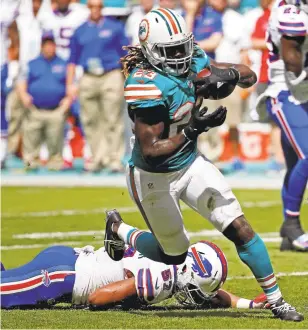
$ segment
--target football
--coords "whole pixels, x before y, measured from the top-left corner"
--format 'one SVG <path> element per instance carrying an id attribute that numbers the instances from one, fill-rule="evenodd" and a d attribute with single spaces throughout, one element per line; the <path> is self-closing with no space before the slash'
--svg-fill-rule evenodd
<path id="1" fill-rule="evenodd" d="M 203 96 L 203 98 L 207 99 L 216 100 L 223 99 L 230 95 L 234 90 L 236 86 L 235 82 L 234 84 L 229 82 L 228 83 L 222 82 L 217 82 L 219 83 L 210 84 L 199 95 Z M 197 74 L 197 78 L 204 78 L 209 77 L 212 73 L 210 69 L 206 68 L 202 70 Z M 194 86 L 196 87 L 196 91 L 202 87 L 199 82 Z"/>

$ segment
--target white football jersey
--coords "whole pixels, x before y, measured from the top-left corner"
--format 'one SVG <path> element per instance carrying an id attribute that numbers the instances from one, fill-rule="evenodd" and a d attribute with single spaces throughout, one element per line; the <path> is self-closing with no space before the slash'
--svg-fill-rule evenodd
<path id="1" fill-rule="evenodd" d="M 126 279 L 126 270 L 132 272 L 135 278 L 135 283 L 137 294 L 143 304 L 155 304 L 171 297 L 174 291 L 177 275 L 177 271 L 176 266 L 169 266 L 162 263 L 155 262 L 142 256 L 139 252 L 130 247 L 125 250 L 124 258 L 120 261 L 116 262 L 109 258 L 105 248 L 100 248 L 96 252 L 92 246 L 87 246 L 80 249 L 76 247 L 75 251 L 80 254 L 75 264 L 76 276 L 73 292 L 72 303 L 76 305 L 83 305 L 87 304 L 88 296 L 97 289 L 108 284 Z"/>
<path id="2" fill-rule="evenodd" d="M 75 264 L 76 276 L 73 290 L 72 303 L 76 305 L 83 305 L 87 304 L 88 296 L 97 289 L 108 284 L 123 280 L 126 278 L 122 261 L 116 262 L 111 259 L 103 247 L 94 252 L 93 246 L 87 246 L 80 249 L 74 249 L 80 254 Z"/>
<path id="3" fill-rule="evenodd" d="M 135 285 L 138 296 L 143 303 L 148 304 L 156 304 L 171 297 L 174 292 L 175 286 L 177 279 L 177 270 L 176 266 L 163 264 L 164 263 L 155 262 L 143 256 L 137 251 L 132 248 L 128 248 L 125 253 L 123 260 L 124 268 L 131 271 L 135 277 Z"/>
<path id="4" fill-rule="evenodd" d="M 16 19 L 19 32 L 20 39 L 20 43 L 19 60 L 22 67 L 28 64 L 27 63 L 35 58 L 40 55 L 41 49 L 42 27 L 40 20 L 36 16 L 35 18 L 33 13 L 23 14 Z"/>
<path id="5" fill-rule="evenodd" d="M 57 55 L 63 58 L 64 60 L 68 60 L 70 53 L 70 39 L 77 28 L 86 21 L 89 16 L 89 11 L 87 7 L 83 5 L 77 4 L 71 4 L 68 11 L 64 14 L 58 11 L 49 12 L 44 15 L 40 18 L 42 21 L 44 30 L 52 30 L 54 35 L 57 47 Z"/>
<path id="6" fill-rule="evenodd" d="M 285 73 L 285 66 L 281 56 L 281 39 L 283 35 L 291 36 L 307 36 L 302 47 L 303 53 L 303 67 L 308 67 L 308 15 L 297 7 L 292 5 L 286 5 L 282 0 L 277 0 L 272 10 L 269 22 L 268 29 L 267 43 L 269 51 L 269 58 L 268 62 L 269 66 L 269 71 L 268 71 L 270 82 L 275 84 L 279 91 L 289 89 L 286 82 Z M 298 85 L 297 88 L 301 88 Z"/>
<path id="7" fill-rule="evenodd" d="M 8 62 L 8 54 L 7 54 L 9 46 L 10 46 L 10 42 L 8 38 L 8 28 L 14 21 L 18 16 L 19 12 L 20 0 L 2 0 L 1 3 L 0 17 L 1 29 L 1 42 L 0 55 L 1 59 L 0 63 L 1 67 Z"/>

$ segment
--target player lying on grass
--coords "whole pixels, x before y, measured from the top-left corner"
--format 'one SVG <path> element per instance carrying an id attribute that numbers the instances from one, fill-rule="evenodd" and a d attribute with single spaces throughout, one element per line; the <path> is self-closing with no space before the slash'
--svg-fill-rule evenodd
<path id="1" fill-rule="evenodd" d="M 126 77 L 124 90 L 130 116 L 134 123 L 135 142 L 127 172 L 128 189 L 151 233 L 139 231 L 133 246 L 145 256 L 155 261 L 171 264 L 180 264 L 184 262 L 190 244 L 183 222 L 183 217 L 180 206 L 180 200 L 211 222 L 213 226 L 235 245 L 240 259 L 249 267 L 268 299 L 274 316 L 286 321 L 301 321 L 305 318 L 283 299 L 265 244 L 246 219 L 239 202 L 224 177 L 214 165 L 198 152 L 197 145 L 198 136 L 224 122 L 227 110 L 221 106 L 211 114 L 206 114 L 207 107 L 202 109 L 198 97 L 220 99 L 230 94 L 236 85 L 243 88 L 251 87 L 257 80 L 255 73 L 244 65 L 225 63 L 218 63 L 210 59 L 207 55 L 194 41 L 193 35 L 189 32 L 182 16 L 169 9 L 158 8 L 149 12 L 140 23 L 139 28 L 140 47 L 128 47 L 128 53 L 122 60 Z M 105 245 L 106 250 L 114 260 L 122 259 L 124 243 L 138 230 L 121 222 L 115 216 L 107 221 Z M 228 109 L 228 115 L 232 115 L 232 109 Z"/>
<path id="2" fill-rule="evenodd" d="M 191 246 L 187 257 L 183 265 L 175 266 L 158 263 L 144 257 L 131 247 L 127 247 L 122 261 L 116 262 L 111 260 L 103 247 L 94 252 L 94 247 L 75 248 L 64 246 L 49 247 L 41 252 L 31 261 L 23 266 L 1 272 L 1 308 L 44 307 L 60 302 L 72 303 L 73 306 L 108 306 L 112 304 L 122 302 L 128 307 L 136 307 L 140 305 L 156 304 L 173 296 L 184 306 L 207 308 L 229 307 L 242 308 L 262 308 L 265 304 L 263 299 L 256 300 L 256 302 L 238 297 L 220 289 L 227 277 L 227 262 L 223 253 L 217 246 L 210 242 L 202 241 Z"/>

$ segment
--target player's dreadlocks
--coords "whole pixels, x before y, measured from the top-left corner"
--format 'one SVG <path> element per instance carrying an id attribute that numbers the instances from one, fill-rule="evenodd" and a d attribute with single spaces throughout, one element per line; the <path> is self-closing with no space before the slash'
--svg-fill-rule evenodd
<path id="1" fill-rule="evenodd" d="M 151 65 L 147 59 L 143 54 L 140 46 L 125 46 L 127 47 L 123 47 L 123 49 L 128 51 L 127 55 L 121 58 L 120 62 L 122 63 L 123 67 L 123 72 L 126 78 L 132 70 L 137 67 L 139 68 L 146 69 L 150 69 Z"/>
<path id="2" fill-rule="evenodd" d="M 123 67 L 123 72 L 126 78 L 127 78 L 131 71 L 136 67 L 147 70 L 153 68 L 147 58 L 143 54 L 140 46 L 126 46 L 122 48 L 128 52 L 126 56 L 122 57 L 120 61 L 122 63 Z M 197 43 L 194 43 L 194 51 L 193 56 L 196 57 L 202 57 L 204 53 L 198 46 Z"/>

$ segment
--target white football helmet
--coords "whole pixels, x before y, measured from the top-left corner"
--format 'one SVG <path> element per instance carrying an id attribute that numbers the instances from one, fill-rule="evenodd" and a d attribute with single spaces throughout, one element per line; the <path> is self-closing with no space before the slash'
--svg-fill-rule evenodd
<path id="1" fill-rule="evenodd" d="M 298 8 L 302 10 L 307 14 L 308 14 L 308 0 L 285 0 L 287 4 L 293 5 L 298 7 Z"/>
<path id="2" fill-rule="evenodd" d="M 189 248 L 187 257 L 184 263 L 178 266 L 177 277 L 177 290 L 175 294 L 175 297 L 181 304 L 191 306 L 202 306 L 206 301 L 215 296 L 218 290 L 226 280 L 228 268 L 226 257 L 220 248 L 213 243 L 206 241 L 200 241 Z"/>
<path id="3" fill-rule="evenodd" d="M 190 67 L 193 53 L 193 37 L 192 33 L 188 32 L 185 21 L 182 16 L 169 9 L 157 8 L 148 13 L 140 23 L 139 28 L 139 39 L 143 54 L 156 69 L 167 73 L 176 76 L 182 75 L 188 71 Z"/>

